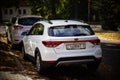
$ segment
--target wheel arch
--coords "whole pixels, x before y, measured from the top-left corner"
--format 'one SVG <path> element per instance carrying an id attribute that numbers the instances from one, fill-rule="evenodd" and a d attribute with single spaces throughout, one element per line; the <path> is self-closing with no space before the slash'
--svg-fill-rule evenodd
<path id="1" fill-rule="evenodd" d="M 35 49 L 35 53 L 34 57 L 35 55 L 35 59 L 36 61 L 37 54 L 39 51 L 40 58 L 41 60 L 41 56 L 39 48 L 38 47 Z"/>

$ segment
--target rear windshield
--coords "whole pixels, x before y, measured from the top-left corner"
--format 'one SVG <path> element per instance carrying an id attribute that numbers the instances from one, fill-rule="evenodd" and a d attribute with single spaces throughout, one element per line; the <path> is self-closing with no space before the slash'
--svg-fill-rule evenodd
<path id="1" fill-rule="evenodd" d="M 21 18 L 18 20 L 18 24 L 25 25 L 27 26 L 32 25 L 36 22 L 42 20 L 43 20 L 43 18 L 35 17 L 32 17 L 28 18 Z"/>
<path id="2" fill-rule="evenodd" d="M 67 36 L 85 36 L 94 35 L 94 33 L 92 29 L 91 30 L 90 26 L 86 26 L 76 25 L 69 25 L 65 26 L 58 26 L 50 27 L 49 30 L 49 35 L 52 36 L 62 37 Z"/>

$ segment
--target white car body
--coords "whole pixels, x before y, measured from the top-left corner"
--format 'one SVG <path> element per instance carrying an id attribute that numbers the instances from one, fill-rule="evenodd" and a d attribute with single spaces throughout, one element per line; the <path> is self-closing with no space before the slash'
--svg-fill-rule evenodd
<path id="1" fill-rule="evenodd" d="M 29 15 L 30 16 L 25 16 L 15 17 L 11 20 L 12 24 L 13 25 L 9 28 L 11 29 L 7 31 L 9 31 L 8 34 L 8 41 L 12 43 L 13 44 L 20 44 L 23 38 L 25 33 L 28 32 L 34 23 L 40 20 L 43 20 L 43 17 L 39 16 L 35 16 Z M 32 21 L 32 20 L 36 20 L 37 21 Z"/>
<path id="2" fill-rule="evenodd" d="M 100 41 L 96 35 L 94 34 L 86 36 L 82 35 L 83 36 L 53 36 L 49 34 L 50 27 L 61 26 L 67 26 L 72 25 L 72 26 L 76 25 L 85 26 L 89 26 L 88 24 L 77 21 L 71 20 L 51 20 L 50 22 L 48 21 L 42 21 L 35 23 L 30 31 L 23 39 L 23 49 L 24 47 L 23 55 L 28 55 L 32 56 L 33 58 L 37 58 L 36 55 L 37 54 L 36 51 L 39 51 L 41 61 L 44 62 L 49 66 L 53 65 L 56 66 L 69 64 L 80 63 L 84 63 L 88 64 L 92 62 L 94 63 L 98 62 L 99 63 L 101 62 L 102 54 L 102 50 L 100 45 Z M 44 26 L 43 33 L 44 34 L 38 35 L 31 34 L 33 30 L 34 33 L 34 28 L 36 24 Z M 69 31 L 68 31 L 65 33 L 69 32 L 68 34 L 72 33 Z M 41 70 L 42 69 L 38 69 L 39 73 Z M 51 28 L 51 30 L 53 29 L 55 28 Z M 35 59 L 36 61 L 38 60 L 36 59 Z M 55 29 L 57 29 L 56 27 Z M 71 29 L 73 29 L 72 27 Z M 26 56 L 22 56 L 24 57 Z"/>

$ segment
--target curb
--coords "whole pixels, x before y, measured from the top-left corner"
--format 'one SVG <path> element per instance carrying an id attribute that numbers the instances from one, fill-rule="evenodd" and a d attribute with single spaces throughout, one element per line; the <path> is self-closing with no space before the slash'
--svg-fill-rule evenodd
<path id="1" fill-rule="evenodd" d="M 11 54 L 13 58 L 16 61 L 17 66 L 19 68 L 19 71 L 24 71 L 25 70 L 24 66 L 21 63 L 18 59 L 14 54 L 13 52 L 9 51 L 9 54 Z M 33 80 L 28 75 L 24 73 L 23 75 L 19 75 L 19 74 L 18 75 L 21 76 L 15 80 L 19 80 L 20 77 L 23 77 L 23 79 L 20 79 L 20 80 Z M 16 73 L 17 74 L 17 73 Z"/>
<path id="2" fill-rule="evenodd" d="M 18 67 L 20 70 L 20 71 L 24 71 L 24 67 L 23 66 L 14 54 L 13 52 L 9 52 L 12 56 L 16 62 Z"/>

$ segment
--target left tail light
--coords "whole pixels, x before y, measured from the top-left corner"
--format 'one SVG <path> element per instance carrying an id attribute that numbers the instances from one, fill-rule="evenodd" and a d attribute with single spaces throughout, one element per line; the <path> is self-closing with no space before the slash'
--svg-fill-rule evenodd
<path id="1" fill-rule="evenodd" d="M 14 29 L 22 29 L 24 27 L 22 26 L 16 25 L 15 24 Z"/>
<path id="2" fill-rule="evenodd" d="M 56 47 L 62 43 L 63 42 L 57 41 L 43 41 L 42 44 L 43 42 L 44 46 L 52 48 Z"/>

